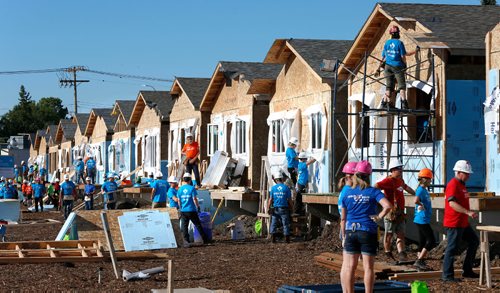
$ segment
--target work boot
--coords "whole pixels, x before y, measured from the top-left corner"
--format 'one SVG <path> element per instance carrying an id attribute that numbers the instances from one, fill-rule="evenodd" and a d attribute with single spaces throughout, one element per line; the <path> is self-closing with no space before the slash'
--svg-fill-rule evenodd
<path id="1" fill-rule="evenodd" d="M 272 234 L 271 238 L 271 242 L 274 243 L 276 243 L 276 235 L 274 234 Z"/>
<path id="2" fill-rule="evenodd" d="M 285 241 L 286 243 L 290 243 L 290 236 L 288 235 L 285 236 Z"/>
<path id="3" fill-rule="evenodd" d="M 409 105 L 407 100 L 405 99 L 406 100 L 401 100 L 401 109 L 406 110 L 410 109 L 409 108 Z"/>
<path id="4" fill-rule="evenodd" d="M 466 274 L 466 272 L 462 273 L 462 277 L 467 278 L 479 278 L 479 274 L 472 271 L 471 272 L 467 272 Z"/>
<path id="5" fill-rule="evenodd" d="M 428 267 L 423 259 L 418 259 L 414 264 L 415 267 L 417 267 L 417 269 L 424 271 L 429 270 L 429 267 Z"/>
<path id="6" fill-rule="evenodd" d="M 407 258 L 407 254 L 403 251 L 401 252 L 399 252 L 398 255 L 398 261 L 400 262 L 404 262 L 408 260 Z"/>

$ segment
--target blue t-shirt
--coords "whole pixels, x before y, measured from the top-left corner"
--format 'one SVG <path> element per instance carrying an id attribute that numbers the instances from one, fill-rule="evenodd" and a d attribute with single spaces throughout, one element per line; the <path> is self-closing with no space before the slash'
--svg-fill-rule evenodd
<path id="1" fill-rule="evenodd" d="M 46 168 L 41 168 L 39 172 L 40 174 L 40 176 L 44 176 L 48 173 L 47 172 Z"/>
<path id="2" fill-rule="evenodd" d="M 177 189 L 172 187 L 168 189 L 168 191 L 167 196 L 169 200 L 169 206 L 172 208 L 179 208 L 179 207 L 178 203 L 172 198 L 175 196 L 177 197 Z"/>
<path id="3" fill-rule="evenodd" d="M 31 174 L 34 172 L 34 167 L 32 164 L 30 167 L 29 165 L 28 173 Z"/>
<path id="4" fill-rule="evenodd" d="M 287 168 L 297 168 L 298 166 L 297 154 L 294 148 L 288 147 L 286 150 L 286 152 Z"/>
<path id="5" fill-rule="evenodd" d="M 89 158 L 86 163 L 87 169 L 88 170 L 95 170 L 96 168 L 96 163 L 94 159 L 90 158 Z"/>
<path id="6" fill-rule="evenodd" d="M 416 191 L 416 196 L 419 197 L 421 204 L 424 206 L 425 210 L 418 210 L 419 205 L 415 205 L 414 218 L 414 223 L 421 224 L 429 224 L 431 219 L 432 212 L 432 208 L 430 196 L 429 192 L 424 188 L 421 186 L 419 186 Z"/>
<path id="7" fill-rule="evenodd" d="M 151 185 L 151 187 L 156 190 L 155 191 L 154 195 L 153 202 L 157 203 L 161 203 L 166 202 L 168 187 L 168 185 L 166 181 L 161 179 L 156 179 Z"/>
<path id="8" fill-rule="evenodd" d="M 291 197 L 291 192 L 289 188 L 284 184 L 280 183 L 273 186 L 270 191 L 270 196 L 273 202 L 273 206 L 276 207 L 284 208 L 285 207 L 289 207 L 288 202 L 288 201 Z"/>
<path id="9" fill-rule="evenodd" d="M 114 181 L 107 181 L 102 185 L 101 189 L 107 194 L 104 195 L 104 201 L 106 202 L 110 201 L 114 201 L 114 190 L 115 192 L 118 188 L 118 186 L 116 182 Z M 111 192 L 109 193 L 106 192 Z"/>
<path id="10" fill-rule="evenodd" d="M 197 196 L 197 192 L 194 186 L 187 184 L 181 186 L 177 192 L 177 197 L 179 198 L 180 202 L 180 211 L 183 212 L 196 212 L 197 208 L 194 202 L 194 198 L 198 197 Z"/>
<path id="11" fill-rule="evenodd" d="M 85 166 L 83 161 L 79 160 L 77 160 L 74 165 L 75 167 L 76 172 L 81 173 L 85 172 L 84 171 L 84 166 Z"/>
<path id="12" fill-rule="evenodd" d="M 4 185 L 2 188 L 2 195 L 4 199 L 14 199 L 15 195 L 15 191 L 16 192 L 14 187 L 10 185 Z"/>
<path id="13" fill-rule="evenodd" d="M 298 165 L 298 178 L 297 183 L 301 185 L 306 186 L 308 182 L 309 175 L 307 163 L 305 162 L 299 162 Z"/>
<path id="14" fill-rule="evenodd" d="M 14 168 L 14 172 L 16 179 L 19 175 L 19 168 L 15 167 L 17 168 Z"/>
<path id="15" fill-rule="evenodd" d="M 94 190 L 96 189 L 94 185 L 92 184 L 86 184 L 84 188 L 84 194 L 91 194 L 96 191 Z"/>
<path id="16" fill-rule="evenodd" d="M 32 185 L 32 186 L 34 198 L 38 198 L 42 197 L 46 190 L 45 186 L 43 184 L 37 183 L 35 184 Z"/>
<path id="17" fill-rule="evenodd" d="M 406 50 L 404 44 L 398 39 L 389 39 L 391 40 L 387 40 L 384 46 L 382 53 L 382 57 L 385 57 L 386 64 L 397 67 L 404 67 L 406 66 L 402 59 L 402 57 L 406 55 Z"/>
<path id="18" fill-rule="evenodd" d="M 346 232 L 352 229 L 353 224 L 356 225 L 356 230 L 365 231 L 372 233 L 377 233 L 377 225 L 369 216 L 377 214 L 377 203 L 384 198 L 384 194 L 378 189 L 371 187 L 366 188 L 362 190 L 358 187 L 356 187 L 348 191 L 342 200 L 342 205 L 346 212 L 347 216 L 346 221 Z"/>
<path id="19" fill-rule="evenodd" d="M 345 196 L 351 189 L 351 186 L 347 185 L 345 185 L 342 189 L 339 195 L 338 204 L 339 215 L 342 216 L 342 200 Z"/>
<path id="20" fill-rule="evenodd" d="M 24 165 L 23 164 L 22 169 L 23 174 L 27 172 L 28 169 L 26 165 Z"/>
<path id="21" fill-rule="evenodd" d="M 66 181 L 61 184 L 61 189 L 62 195 L 71 196 L 76 188 L 75 184 L 71 181 Z"/>

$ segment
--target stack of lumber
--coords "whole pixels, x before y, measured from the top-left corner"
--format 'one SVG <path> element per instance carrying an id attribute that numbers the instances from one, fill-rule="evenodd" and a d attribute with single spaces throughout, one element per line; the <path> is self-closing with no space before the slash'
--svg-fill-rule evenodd
<path id="1" fill-rule="evenodd" d="M 392 265 L 386 263 L 380 262 L 375 262 L 374 266 L 375 274 L 376 279 L 387 279 L 391 276 L 397 273 L 402 273 L 415 272 L 415 269 L 409 267 Z M 343 259 L 341 254 L 336 254 L 326 252 L 314 257 L 317 264 L 324 267 L 335 271 L 340 272 L 342 267 Z M 359 261 L 357 267 L 355 271 L 355 276 L 360 277 L 364 277 L 364 271 L 363 262 Z"/>

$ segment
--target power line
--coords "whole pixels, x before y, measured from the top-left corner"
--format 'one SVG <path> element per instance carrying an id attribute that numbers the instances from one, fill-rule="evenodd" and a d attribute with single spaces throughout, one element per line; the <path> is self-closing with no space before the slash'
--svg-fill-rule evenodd
<path id="1" fill-rule="evenodd" d="M 81 71 L 84 71 L 97 74 L 112 76 L 116 77 L 123 78 L 137 79 L 154 81 L 169 82 L 173 82 L 173 80 L 169 79 L 164 79 L 160 78 L 143 76 L 137 75 L 123 74 L 117 73 L 113 73 L 93 70 L 85 68 Z"/>
<path id="2" fill-rule="evenodd" d="M 58 72 L 62 72 L 67 68 L 56 68 L 54 69 L 48 69 L 30 70 L 12 71 L 0 71 L 0 75 L 7 75 L 26 74 L 32 74 L 47 73 Z"/>

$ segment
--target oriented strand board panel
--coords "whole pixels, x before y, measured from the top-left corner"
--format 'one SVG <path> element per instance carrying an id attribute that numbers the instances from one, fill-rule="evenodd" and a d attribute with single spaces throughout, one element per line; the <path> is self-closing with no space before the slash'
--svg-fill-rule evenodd
<path id="1" fill-rule="evenodd" d="M 106 239 L 103 231 L 100 213 L 103 211 L 101 210 L 93 210 L 89 211 L 83 210 L 78 211 L 76 220 L 78 232 L 78 236 L 80 240 L 99 240 L 103 245 L 105 250 L 107 250 Z M 118 217 L 127 212 L 149 210 L 151 209 L 130 209 L 128 210 L 108 210 L 107 212 L 111 235 L 116 251 L 124 250 L 124 246 L 118 221 Z M 164 212 L 168 212 L 172 223 L 178 247 L 182 242 L 182 237 L 179 225 L 179 215 L 177 209 L 173 208 L 162 208 L 158 211 Z"/>

